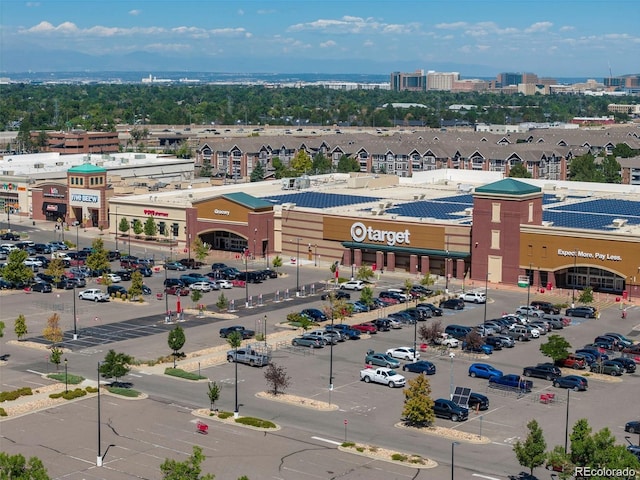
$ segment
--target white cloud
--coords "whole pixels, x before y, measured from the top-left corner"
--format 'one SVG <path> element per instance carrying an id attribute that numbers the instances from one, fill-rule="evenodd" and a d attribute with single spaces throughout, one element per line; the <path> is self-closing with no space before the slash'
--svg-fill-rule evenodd
<path id="1" fill-rule="evenodd" d="M 566 25 L 568 26 L 562 26 L 560 29 L 561 32 L 571 31 L 575 30 L 575 27 Z"/>
<path id="2" fill-rule="evenodd" d="M 419 28 L 419 24 L 412 22 L 405 24 L 390 24 L 378 22 L 372 18 L 367 18 L 351 16 L 344 16 L 339 19 L 319 19 L 311 22 L 295 24 L 288 27 L 287 31 L 292 32 L 317 31 L 329 31 L 333 34 L 355 34 L 377 32 L 385 34 L 402 33 L 410 33 Z"/>
<path id="3" fill-rule="evenodd" d="M 491 47 L 488 45 L 478 45 L 476 46 L 477 50 L 482 51 L 486 51 L 490 50 Z"/>
<path id="4" fill-rule="evenodd" d="M 129 15 L 136 16 L 141 14 L 142 12 L 142 10 L 137 9 L 133 9 L 128 12 Z"/>
<path id="5" fill-rule="evenodd" d="M 41 6 L 41 3 L 39 2 L 27 2 L 26 5 L 29 8 L 36 8 Z"/>
<path id="6" fill-rule="evenodd" d="M 435 28 L 440 29 L 459 29 L 467 27 L 468 24 L 465 22 L 459 21 L 461 22 L 445 23 L 440 23 L 435 25 Z"/>
<path id="7" fill-rule="evenodd" d="M 553 23 L 549 22 L 536 22 L 526 29 L 525 30 L 526 33 L 531 33 L 544 32 L 550 29 L 553 25 Z"/>
<path id="8" fill-rule="evenodd" d="M 245 10 L 239 9 L 237 13 L 239 14 L 237 15 L 243 16 L 245 12 L 243 11 Z"/>
<path id="9" fill-rule="evenodd" d="M 148 51 L 163 52 L 173 52 L 171 53 L 179 52 L 183 52 L 192 49 L 192 45 L 175 43 L 174 44 L 168 43 L 155 43 L 151 44 L 144 45 L 143 49 Z"/>
<path id="10" fill-rule="evenodd" d="M 329 41 L 323 42 L 319 44 L 321 48 L 327 48 L 334 47 L 337 45 L 335 41 L 331 40 L 327 40 Z"/>
<path id="11" fill-rule="evenodd" d="M 242 37 L 242 36 L 246 37 L 248 32 L 242 27 L 236 28 L 223 28 L 210 30 L 210 32 L 213 36 L 222 37 Z"/>
<path id="12" fill-rule="evenodd" d="M 260 9 L 255 12 L 259 15 L 268 15 L 276 13 L 276 10 L 270 9 L 272 10 L 264 9 Z"/>
<path id="13" fill-rule="evenodd" d="M 363 44 L 364 47 L 370 47 L 374 46 L 374 42 L 370 40 L 366 40 Z"/>

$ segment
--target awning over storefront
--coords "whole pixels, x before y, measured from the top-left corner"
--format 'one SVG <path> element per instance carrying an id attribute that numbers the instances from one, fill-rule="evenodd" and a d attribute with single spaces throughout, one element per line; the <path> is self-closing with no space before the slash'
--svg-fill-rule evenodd
<path id="1" fill-rule="evenodd" d="M 409 254 L 409 255 L 413 254 L 422 256 L 439 257 L 455 259 L 465 259 L 470 257 L 470 253 L 464 252 L 448 251 L 444 250 L 403 247 L 374 244 L 369 244 L 357 242 L 341 242 L 342 246 L 346 248 L 387 252 L 391 252 Z"/>
<path id="2" fill-rule="evenodd" d="M 62 203 L 43 202 L 42 210 L 44 214 L 49 213 L 55 213 L 63 217 L 66 216 L 67 210 L 67 205 Z"/>

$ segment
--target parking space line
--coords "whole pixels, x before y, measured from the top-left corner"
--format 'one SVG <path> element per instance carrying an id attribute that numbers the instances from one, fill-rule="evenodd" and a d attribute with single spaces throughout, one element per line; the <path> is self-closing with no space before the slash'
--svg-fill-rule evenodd
<path id="1" fill-rule="evenodd" d="M 342 442 L 335 441 L 323 438 L 322 437 L 312 436 L 311 438 L 315 440 L 321 441 L 327 443 L 335 445 L 342 445 Z"/>

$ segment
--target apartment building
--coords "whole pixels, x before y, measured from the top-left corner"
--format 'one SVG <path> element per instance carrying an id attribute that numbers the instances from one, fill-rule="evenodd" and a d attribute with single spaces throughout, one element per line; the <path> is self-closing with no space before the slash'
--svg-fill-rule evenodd
<path id="1" fill-rule="evenodd" d="M 44 145 L 41 147 L 43 151 L 50 152 L 56 152 L 64 154 L 116 153 L 120 151 L 120 142 L 118 132 L 89 132 L 82 130 L 72 130 L 70 131 L 45 131 Z M 41 143 L 43 132 L 37 131 L 32 131 L 31 136 L 32 142 L 37 145 Z"/>

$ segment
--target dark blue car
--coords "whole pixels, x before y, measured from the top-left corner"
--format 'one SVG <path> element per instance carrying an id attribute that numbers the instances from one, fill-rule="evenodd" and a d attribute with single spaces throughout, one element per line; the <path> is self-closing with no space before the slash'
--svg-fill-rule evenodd
<path id="1" fill-rule="evenodd" d="M 571 389 L 575 391 L 586 391 L 588 387 L 588 380 L 584 377 L 577 375 L 569 375 L 565 376 L 556 378 L 553 382 L 553 386 L 557 388 L 566 388 Z"/>
<path id="2" fill-rule="evenodd" d="M 433 363 L 423 360 L 411 363 L 407 363 L 403 365 L 402 370 L 417 373 L 424 373 L 427 375 L 432 375 L 436 373 L 436 367 Z"/>

